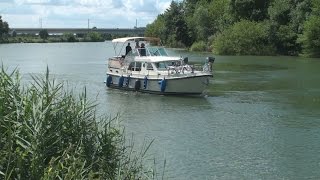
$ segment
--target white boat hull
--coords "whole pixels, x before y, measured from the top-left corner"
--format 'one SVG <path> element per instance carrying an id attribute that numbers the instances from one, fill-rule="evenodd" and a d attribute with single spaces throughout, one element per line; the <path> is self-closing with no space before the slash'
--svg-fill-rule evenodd
<path id="1" fill-rule="evenodd" d="M 114 74 L 108 74 L 107 76 L 106 85 L 111 88 L 115 88 L 125 90 L 135 91 L 149 93 L 158 94 L 162 94 L 167 95 L 172 94 L 195 95 L 202 94 L 204 90 L 208 87 L 209 79 L 213 76 L 209 74 L 203 74 L 191 76 L 176 77 L 153 78 L 146 76 L 142 77 L 126 76 L 121 76 Z"/>

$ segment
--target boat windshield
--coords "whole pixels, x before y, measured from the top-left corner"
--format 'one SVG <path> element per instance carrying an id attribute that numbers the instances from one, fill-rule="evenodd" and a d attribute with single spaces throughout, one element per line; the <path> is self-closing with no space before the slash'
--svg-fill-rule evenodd
<path id="1" fill-rule="evenodd" d="M 163 47 L 149 47 L 149 51 L 152 56 L 168 56 L 168 55 L 166 51 Z"/>
<path id="2" fill-rule="evenodd" d="M 138 48 L 134 49 L 130 52 L 127 54 L 130 56 L 168 56 L 168 55 L 165 49 L 163 48 L 152 47 L 148 47 L 146 48 Z"/>
<path id="3" fill-rule="evenodd" d="M 167 70 L 174 67 L 182 65 L 181 64 L 181 62 L 179 61 L 165 61 L 161 62 L 156 62 L 155 65 L 159 71 Z"/>

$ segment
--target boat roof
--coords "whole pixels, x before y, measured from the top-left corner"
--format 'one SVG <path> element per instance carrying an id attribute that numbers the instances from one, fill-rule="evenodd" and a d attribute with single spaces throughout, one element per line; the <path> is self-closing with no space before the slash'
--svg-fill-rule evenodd
<path id="1" fill-rule="evenodd" d="M 135 40 L 144 41 L 160 41 L 160 39 L 155 37 L 127 37 L 123 38 L 117 38 L 112 40 L 112 43 L 124 43 L 128 41 L 137 41 Z"/>

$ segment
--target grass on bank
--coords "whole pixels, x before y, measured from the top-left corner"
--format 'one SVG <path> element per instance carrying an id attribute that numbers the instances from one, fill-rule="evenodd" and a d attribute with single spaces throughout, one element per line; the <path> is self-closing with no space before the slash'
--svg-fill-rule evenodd
<path id="1" fill-rule="evenodd" d="M 72 91 L 65 90 L 63 84 L 57 83 L 49 78 L 49 71 L 47 70 L 45 77 L 33 77 L 33 83 L 26 87 L 21 87 L 19 71 L 15 70 L 8 74 L 2 65 L 0 72 L 0 179 L 32 179 L 36 180 L 41 179 L 140 179 L 152 179 L 155 177 L 154 170 L 150 169 L 146 169 L 143 165 L 143 160 L 151 143 L 144 146 L 140 152 L 135 152 L 131 144 L 127 146 L 123 131 L 116 123 L 117 117 L 111 118 L 97 117 L 95 111 L 96 105 L 87 100 L 85 89 L 77 98 Z"/>

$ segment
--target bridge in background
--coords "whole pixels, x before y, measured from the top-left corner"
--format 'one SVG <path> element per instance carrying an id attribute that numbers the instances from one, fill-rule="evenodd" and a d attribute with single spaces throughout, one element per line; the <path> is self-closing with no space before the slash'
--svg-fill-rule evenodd
<path id="1" fill-rule="evenodd" d="M 66 33 L 81 34 L 85 34 L 89 32 L 98 32 L 103 34 L 122 35 L 132 35 L 143 36 L 146 28 L 142 27 L 140 28 L 95 28 L 91 29 L 85 28 L 10 28 L 11 32 L 15 31 L 18 34 L 38 34 L 41 30 L 45 29 L 47 30 L 49 34 L 61 34 Z"/>

